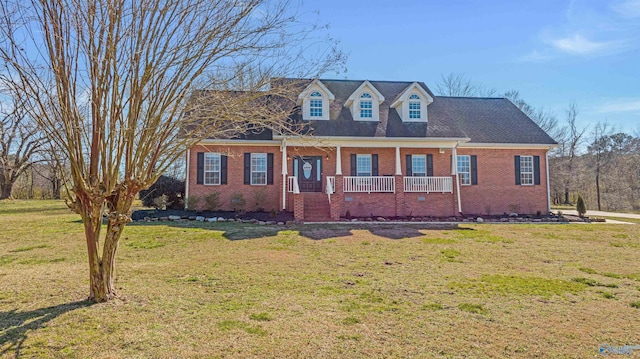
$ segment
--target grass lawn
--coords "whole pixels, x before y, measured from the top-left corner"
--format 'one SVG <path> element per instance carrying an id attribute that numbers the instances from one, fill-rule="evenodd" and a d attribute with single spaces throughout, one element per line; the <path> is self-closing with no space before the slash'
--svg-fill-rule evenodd
<path id="1" fill-rule="evenodd" d="M 79 216 L 69 213 L 61 202 L 2 201 L 0 207 L 0 357 L 143 358 L 342 358 L 477 358 L 492 357 L 581 358 L 598 356 L 599 345 L 640 345 L 640 225 L 582 224 L 533 225 L 461 224 L 458 230 L 428 230 L 415 225 L 358 227 L 332 226 L 269 227 L 234 223 L 176 223 L 131 224 L 125 231 L 118 255 L 118 286 L 121 299 L 93 306 L 83 300 L 88 295 L 88 275 L 85 245 Z"/>

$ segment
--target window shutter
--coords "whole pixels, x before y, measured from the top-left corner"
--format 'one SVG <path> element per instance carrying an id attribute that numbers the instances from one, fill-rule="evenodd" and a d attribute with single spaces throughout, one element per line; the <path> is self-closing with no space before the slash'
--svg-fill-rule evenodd
<path id="1" fill-rule="evenodd" d="M 475 155 L 471 155 L 470 158 L 471 181 L 472 186 L 473 185 L 477 185 L 478 183 L 477 163 L 477 156 Z"/>
<path id="2" fill-rule="evenodd" d="M 378 155 L 376 154 L 372 154 L 372 176 L 378 176 Z"/>
<path id="3" fill-rule="evenodd" d="M 520 164 L 520 156 L 515 156 L 515 184 L 517 185 L 521 185 L 521 181 Z"/>
<path id="4" fill-rule="evenodd" d="M 412 155 L 406 155 L 406 176 L 412 176 Z"/>
<path id="5" fill-rule="evenodd" d="M 198 152 L 197 155 L 197 179 L 196 184 L 203 184 L 204 172 L 204 153 L 202 152 Z"/>
<path id="6" fill-rule="evenodd" d="M 251 182 L 251 153 L 244 153 L 244 184 L 250 184 Z"/>
<path id="7" fill-rule="evenodd" d="M 225 155 L 221 155 L 220 157 L 221 165 L 221 169 L 220 178 L 221 176 L 220 183 L 223 184 L 227 184 L 227 171 L 228 157 Z"/>
<path id="8" fill-rule="evenodd" d="M 272 153 L 268 153 L 267 156 L 267 184 L 270 185 L 274 183 L 273 175 L 274 169 L 274 154 Z"/>
<path id="9" fill-rule="evenodd" d="M 535 156 L 533 157 L 534 175 L 534 184 L 536 185 L 540 185 L 540 156 Z"/>
<path id="10" fill-rule="evenodd" d="M 357 169 L 356 154 L 352 154 L 350 155 L 351 169 L 351 176 L 356 176 L 357 174 Z"/>
<path id="11" fill-rule="evenodd" d="M 431 176 L 435 175 L 432 173 L 434 172 L 433 167 L 433 155 L 431 154 L 427 154 L 426 159 L 427 172 L 426 174 L 427 176 Z"/>

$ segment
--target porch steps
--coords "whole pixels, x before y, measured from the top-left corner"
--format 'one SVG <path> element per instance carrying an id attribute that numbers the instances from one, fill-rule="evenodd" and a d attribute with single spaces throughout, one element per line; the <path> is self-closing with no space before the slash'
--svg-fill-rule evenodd
<path id="1" fill-rule="evenodd" d="M 304 220 L 310 222 L 330 221 L 330 205 L 328 201 L 327 195 L 322 193 L 304 193 L 304 212 L 305 216 Z"/>

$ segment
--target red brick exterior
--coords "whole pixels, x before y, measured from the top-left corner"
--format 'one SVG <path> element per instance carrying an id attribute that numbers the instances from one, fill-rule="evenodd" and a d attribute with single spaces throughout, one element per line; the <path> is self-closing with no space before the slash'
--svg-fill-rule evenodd
<path id="1" fill-rule="evenodd" d="M 334 221 L 344 216 L 348 210 L 352 217 L 372 216 L 424 216 L 445 217 L 459 214 L 455 177 L 453 181 L 454 193 L 404 193 L 403 176 L 395 175 L 396 161 L 395 148 L 341 148 L 342 175 L 336 175 L 336 148 L 302 147 L 289 146 L 287 150 L 287 167 L 289 176 L 293 176 L 293 156 L 322 156 L 322 184 L 323 192 L 326 185 L 326 176 L 336 176 L 336 192 L 331 196 L 330 215 Z M 242 194 L 246 202 L 245 210 L 261 209 L 282 211 L 283 199 L 282 153 L 279 146 L 204 145 L 194 147 L 190 150 L 188 195 L 202 197 L 214 191 L 219 191 L 222 210 L 234 210 L 231 198 L 234 194 Z M 484 149 L 458 148 L 458 155 L 477 155 L 478 185 L 460 186 L 462 213 L 466 215 L 475 214 L 479 215 L 508 213 L 533 214 L 539 211 L 544 213 L 548 210 L 546 162 L 546 149 Z M 343 176 L 351 176 L 350 154 L 378 154 L 379 176 L 395 176 L 396 193 L 343 193 Z M 219 152 L 228 155 L 228 184 L 216 186 L 197 184 L 197 152 Z M 255 153 L 274 153 L 273 184 L 264 186 L 244 185 L 244 152 Z M 524 186 L 515 184 L 514 155 L 540 156 L 540 185 Z M 451 149 L 445 149 L 442 154 L 438 149 L 422 149 L 400 148 L 400 158 L 402 173 L 406 173 L 405 155 L 410 154 L 432 154 L 434 176 L 451 176 Z M 297 195 L 286 193 L 286 211 L 294 211 L 296 218 L 304 219 L 304 193 Z M 256 203 L 255 191 L 263 191 L 267 194 L 264 203 Z M 327 196 L 315 196 L 327 200 Z"/>

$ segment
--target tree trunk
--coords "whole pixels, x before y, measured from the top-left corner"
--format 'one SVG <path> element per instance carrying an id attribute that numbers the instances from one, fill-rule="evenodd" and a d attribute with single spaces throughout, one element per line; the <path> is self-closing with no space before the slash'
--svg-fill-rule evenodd
<path id="1" fill-rule="evenodd" d="M 601 205 L 600 186 L 599 180 L 600 174 L 600 170 L 598 167 L 596 170 L 596 187 L 597 201 L 597 205 L 598 211 L 601 211 Z"/>
<path id="2" fill-rule="evenodd" d="M 1 185 L 0 186 L 0 199 L 5 199 L 12 198 L 12 192 L 13 184 L 12 182 L 8 182 Z"/>

